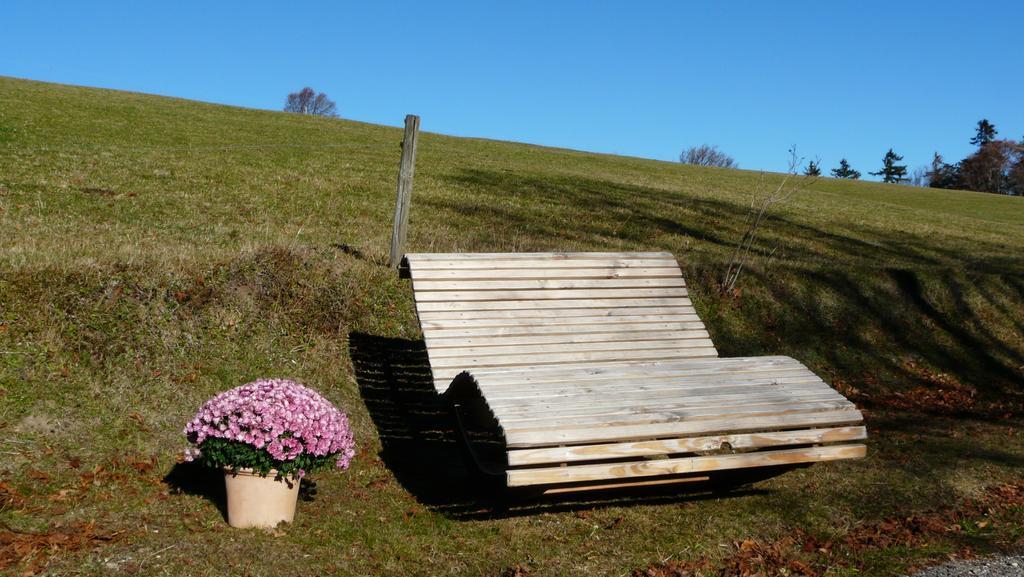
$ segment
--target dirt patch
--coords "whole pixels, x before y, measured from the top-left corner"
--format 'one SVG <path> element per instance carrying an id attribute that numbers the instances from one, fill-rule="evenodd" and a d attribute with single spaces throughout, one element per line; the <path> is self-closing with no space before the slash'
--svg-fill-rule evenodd
<path id="1" fill-rule="evenodd" d="M 60 421 L 49 415 L 40 412 L 27 415 L 13 426 L 13 432 L 17 434 L 35 434 L 46 435 L 55 434 L 60 428 Z"/>

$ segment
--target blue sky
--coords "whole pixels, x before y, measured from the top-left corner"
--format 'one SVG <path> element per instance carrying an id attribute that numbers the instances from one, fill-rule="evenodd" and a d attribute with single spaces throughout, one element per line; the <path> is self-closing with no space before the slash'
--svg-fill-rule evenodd
<path id="1" fill-rule="evenodd" d="M 893 146 L 912 168 L 928 162 L 936 149 L 953 161 L 968 154 L 974 123 L 987 116 L 1005 138 L 1024 138 L 1023 2 L 599 2 L 301 2 L 50 2 L 43 0 L 5 0 L 0 6 L 0 75 L 162 94 L 258 108 L 280 109 L 287 93 L 309 85 L 330 95 L 345 118 L 398 126 L 406 113 L 420 114 L 424 130 L 670 160 L 685 146 L 711 142 L 735 157 L 743 169 L 784 170 L 789 144 L 830 169 L 844 156 L 860 171 L 878 170 L 884 151 Z"/>

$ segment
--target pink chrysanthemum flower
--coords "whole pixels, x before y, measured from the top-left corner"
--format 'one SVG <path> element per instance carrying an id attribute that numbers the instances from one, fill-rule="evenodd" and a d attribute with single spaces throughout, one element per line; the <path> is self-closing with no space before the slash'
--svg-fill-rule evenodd
<path id="1" fill-rule="evenodd" d="M 289 380 L 271 379 L 252 382 L 216 395 L 204 404 L 183 431 L 189 440 L 198 447 L 210 437 L 241 442 L 266 451 L 277 461 L 291 461 L 304 454 L 316 457 L 336 456 L 336 466 L 343 469 L 348 467 L 355 453 L 354 438 L 346 415 L 315 391 Z M 191 448 L 185 451 L 185 460 L 193 460 L 200 456 L 199 448 Z"/>

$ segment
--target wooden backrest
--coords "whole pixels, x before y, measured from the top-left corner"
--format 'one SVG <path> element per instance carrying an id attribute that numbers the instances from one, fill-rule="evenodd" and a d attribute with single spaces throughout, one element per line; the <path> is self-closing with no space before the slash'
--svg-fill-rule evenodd
<path id="1" fill-rule="evenodd" d="M 407 254 L 404 260 L 412 280 L 417 309 L 437 390 L 444 392 L 456 375 L 464 371 L 546 365 L 590 365 L 718 356 L 716 351 L 690 300 L 678 263 L 670 253 L 519 253 Z"/>

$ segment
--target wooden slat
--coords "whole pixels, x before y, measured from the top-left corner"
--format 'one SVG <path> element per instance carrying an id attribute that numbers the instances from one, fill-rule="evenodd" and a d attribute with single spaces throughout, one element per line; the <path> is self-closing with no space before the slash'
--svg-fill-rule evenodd
<path id="1" fill-rule="evenodd" d="M 819 383 L 795 382 L 784 385 L 772 386 L 751 387 L 746 390 L 742 387 L 723 388 L 720 395 L 715 388 L 696 389 L 691 396 L 681 397 L 670 389 L 652 390 L 643 391 L 628 399 L 622 394 L 593 398 L 581 395 L 568 398 L 564 397 L 540 399 L 529 399 L 527 403 L 522 403 L 523 399 L 509 399 L 494 402 L 487 407 L 503 422 L 522 416 L 532 419 L 574 415 L 598 414 L 606 412 L 648 411 L 664 408 L 710 405 L 712 398 L 721 398 L 718 402 L 725 404 L 740 404 L 766 398 L 774 400 L 808 396 L 813 396 L 825 399 L 838 400 L 844 398 L 828 387 L 822 387 Z"/>
<path id="2" fill-rule="evenodd" d="M 559 410 L 570 411 L 585 407 L 603 407 L 608 406 L 626 408 L 642 403 L 661 404 L 683 403 L 701 398 L 719 395 L 751 395 L 784 394 L 788 392 L 818 391 L 838 395 L 833 389 L 816 380 L 795 377 L 781 380 L 782 382 L 756 382 L 734 385 L 696 385 L 683 389 L 664 382 L 646 386 L 632 393 L 626 388 L 607 391 L 602 387 L 588 390 L 584 389 L 553 391 L 544 395 L 533 395 L 531 391 L 509 392 L 498 389 L 485 389 L 489 410 L 502 417 L 521 412 Z"/>
<path id="3" fill-rule="evenodd" d="M 614 407 L 582 407 L 569 411 L 570 415 L 561 415 L 553 411 L 532 415 L 525 413 L 496 413 L 503 430 L 520 433 L 531 431 L 572 429 L 591 427 L 615 427 L 645 423 L 668 423 L 681 421 L 718 420 L 728 416 L 749 417 L 757 415 L 798 414 L 853 408 L 853 404 L 840 395 L 808 393 L 804 395 L 790 394 L 761 398 L 724 400 L 720 402 L 700 401 L 689 403 L 656 403 L 651 406 Z"/>
<path id="4" fill-rule="evenodd" d="M 684 398 L 671 395 L 671 391 L 648 391 L 620 403 L 615 403 L 601 399 L 592 399 L 575 403 L 564 403 L 562 398 L 553 403 L 536 403 L 532 406 L 512 404 L 488 408 L 506 428 L 517 428 L 525 422 L 542 422 L 550 424 L 560 418 L 567 422 L 577 417 L 625 414 L 643 414 L 654 415 L 666 412 L 715 407 L 720 408 L 755 405 L 761 403 L 783 403 L 790 399 L 794 405 L 803 401 L 840 401 L 845 399 L 833 390 L 819 387 L 812 383 L 791 383 L 784 388 L 780 387 L 763 388 L 760 392 L 745 392 L 739 387 L 728 389 L 723 394 L 711 393 Z"/>
<path id="5" fill-rule="evenodd" d="M 522 469 L 507 470 L 507 483 L 509 487 L 580 482 L 675 474 L 687 474 L 723 470 L 859 458 L 866 454 L 866 447 L 861 444 L 855 444 L 768 451 L 731 455 L 691 457 L 672 459 L 648 460 L 636 462 Z"/>
<path id="6" fill-rule="evenodd" d="M 717 355 L 717 351 L 710 346 L 676 349 L 655 349 L 628 351 L 618 350 L 562 353 L 557 351 L 524 355 L 507 355 L 500 357 L 486 357 L 472 356 L 444 358 L 435 359 L 430 353 L 431 365 L 436 369 L 459 369 L 459 371 L 474 367 L 515 367 L 586 362 L 599 362 L 648 359 L 705 357 Z"/>
<path id="7" fill-rule="evenodd" d="M 678 331 L 682 330 L 696 331 L 708 335 L 702 323 L 686 322 L 678 323 L 615 323 L 593 324 L 550 324 L 518 325 L 511 327 L 492 327 L 441 329 L 424 329 L 424 335 L 428 338 L 440 339 L 444 338 L 493 337 L 506 337 L 536 335 L 576 335 L 598 333 L 607 333 L 613 331 L 617 333 Z"/>
<path id="8" fill-rule="evenodd" d="M 723 376 L 728 380 L 738 380 L 747 378 L 780 376 L 779 371 L 785 371 L 789 374 L 813 374 L 797 361 L 784 357 L 740 358 L 719 358 L 712 356 L 696 358 L 678 358 L 630 359 L 604 363 L 593 362 L 575 363 L 570 362 L 546 365 L 530 365 L 515 367 L 475 367 L 471 373 L 485 387 L 492 388 L 497 385 L 515 385 L 549 383 L 559 384 L 620 377 L 621 382 L 635 383 L 638 388 L 646 387 L 641 380 L 665 382 L 660 377 L 675 379 L 681 385 L 696 377 L 707 382 L 716 382 L 715 376 Z M 447 378 L 446 382 L 437 384 L 443 389 L 462 369 L 451 369 L 443 371 L 434 370 L 439 381 Z"/>
<path id="9" fill-rule="evenodd" d="M 580 359 L 546 359 L 546 362 L 530 363 L 518 360 L 510 364 L 501 365 L 483 364 L 476 366 L 449 366 L 432 369 L 435 380 L 435 385 L 439 392 L 443 392 L 454 378 L 462 372 L 470 372 L 474 373 L 478 370 L 507 370 L 514 371 L 535 366 L 548 367 L 570 366 L 580 363 Z M 606 358 L 589 358 L 583 362 L 593 367 L 607 366 L 611 367 L 630 362 L 644 362 L 654 360 L 685 360 L 717 358 L 717 350 L 711 349 L 687 349 L 677 354 L 651 355 L 635 355 L 630 358 L 623 358 L 612 355 Z"/>
<path id="10" fill-rule="evenodd" d="M 734 449 L 759 449 L 790 445 L 803 445 L 862 440 L 866 438 L 866 429 L 862 426 L 815 429 L 744 434 L 733 434 L 607 444 L 512 450 L 508 452 L 508 466 L 536 465 L 547 463 L 568 463 L 584 461 L 665 455 L 720 450 L 725 444 Z"/>
<path id="11" fill-rule="evenodd" d="M 729 382 L 677 384 L 671 381 L 654 382 L 630 388 L 629 383 L 597 383 L 592 387 L 570 387 L 549 388 L 541 391 L 492 387 L 481 387 L 488 399 L 489 407 L 496 412 L 506 411 L 511 407 L 536 408 L 549 407 L 563 407 L 568 409 L 583 403 L 629 405 L 633 399 L 658 400 L 673 399 L 684 400 L 716 394 L 739 394 L 743 393 L 756 394 L 793 390 L 814 389 L 835 392 L 815 377 L 795 376 L 775 379 L 761 379 L 738 383 Z"/>
<path id="12" fill-rule="evenodd" d="M 490 385 L 498 383 L 574 382 L 584 379 L 610 377 L 639 380 L 655 376 L 673 376 L 684 380 L 688 377 L 701 377 L 719 375 L 728 378 L 746 378 L 754 374 L 766 371 L 801 371 L 812 374 L 805 366 L 784 357 L 764 357 L 760 358 L 728 358 L 636 360 L 613 366 L 595 366 L 587 364 L 568 364 L 556 367 L 546 366 L 524 367 L 515 371 L 504 369 L 478 369 L 473 373 L 483 383 Z"/>
<path id="13" fill-rule="evenodd" d="M 610 358 L 578 360 L 560 360 L 556 362 L 540 363 L 521 362 L 517 364 L 488 366 L 484 365 L 459 367 L 453 366 L 441 368 L 433 367 L 436 388 L 443 392 L 454 377 L 471 369 L 474 376 L 484 373 L 491 375 L 499 375 L 507 373 L 517 379 L 535 369 L 549 369 L 555 371 L 566 369 L 599 373 L 602 369 L 613 370 L 626 366 L 637 365 L 648 367 L 652 364 L 668 366 L 672 363 L 718 360 L 717 353 L 714 349 L 701 349 L 697 351 L 685 351 L 692 354 L 677 355 L 638 355 L 628 358 Z"/>
<path id="14" fill-rule="evenodd" d="M 471 301 L 548 301 L 571 302 L 575 300 L 602 299 L 647 299 L 687 297 L 687 288 L 638 288 L 618 289 L 614 288 L 568 289 L 508 290 L 497 290 L 435 291 L 417 292 L 415 296 L 417 303 L 426 303 L 439 302 L 460 304 Z"/>
<path id="15" fill-rule="evenodd" d="M 860 424 L 863 420 L 861 413 L 853 408 L 791 415 L 775 415 L 695 421 L 679 421 L 612 427 L 581 427 L 556 430 L 528 430 L 522 431 L 504 430 L 507 447 L 511 448 L 593 443 L 692 436 L 700 434 L 753 432 L 770 430 Z"/>
<path id="16" fill-rule="evenodd" d="M 800 391 L 791 390 L 776 394 L 711 396 L 685 401 L 670 399 L 655 400 L 645 399 L 646 405 L 635 399 L 628 405 L 611 405 L 587 404 L 568 409 L 559 407 L 533 410 L 521 409 L 505 409 L 495 414 L 501 425 L 507 427 L 527 425 L 531 423 L 550 423 L 552 419 L 571 420 L 585 424 L 584 418 L 593 418 L 595 422 L 640 422 L 642 416 L 650 421 L 663 420 L 664 415 L 686 415 L 678 418 L 698 417 L 700 412 L 710 408 L 724 412 L 724 408 L 737 409 L 784 406 L 803 409 L 807 403 L 849 402 L 835 392 L 808 389 Z M 738 413 L 743 411 L 737 410 L 732 412 Z"/>
<path id="17" fill-rule="evenodd" d="M 587 317 L 598 316 L 611 318 L 633 316 L 675 315 L 680 314 L 692 315 L 696 313 L 691 307 L 665 306 L 653 306 L 649 307 L 611 308 L 601 310 L 565 308 L 559 309 L 492 310 L 486 311 L 452 311 L 446 310 L 430 311 L 418 310 L 419 320 L 472 320 L 495 319 L 550 319 L 554 317 L 564 319 L 572 317 Z"/>
<path id="18" fill-rule="evenodd" d="M 716 403 L 731 404 L 754 402 L 765 399 L 776 400 L 811 396 L 822 399 L 839 399 L 844 398 L 833 390 L 811 381 L 777 386 L 755 388 L 741 387 L 705 388 L 690 396 L 672 395 L 673 390 L 647 391 L 635 396 L 617 395 L 590 395 L 590 399 L 583 395 L 569 398 L 562 397 L 540 401 L 532 399 L 525 403 L 520 399 L 509 401 L 503 405 L 489 404 L 490 409 L 506 423 L 517 418 L 529 419 L 546 418 L 550 416 L 565 416 L 651 410 L 667 408 L 704 406 Z"/>
<path id="19" fill-rule="evenodd" d="M 678 326 L 677 323 L 690 323 L 685 328 L 704 328 L 697 314 L 650 315 L 626 315 L 614 316 L 604 315 L 573 317 L 555 317 L 549 314 L 545 317 L 509 319 L 459 319 L 421 320 L 421 326 L 424 332 L 451 329 L 503 328 L 522 327 L 526 329 L 533 327 L 548 327 L 552 326 L 585 328 L 589 325 L 604 326 L 618 330 L 623 330 L 619 325 L 637 325 L 635 330 L 643 330 L 651 324 L 662 324 L 666 326 Z M 574 330 L 574 328 L 567 328 L 564 330 Z"/>
<path id="20" fill-rule="evenodd" d="M 709 334 L 704 330 L 681 331 L 677 330 L 648 330 L 646 331 L 597 332 L 576 333 L 572 332 L 559 334 L 525 335 L 507 336 L 503 335 L 491 336 L 474 336 L 468 337 L 460 336 L 440 337 L 429 334 L 425 335 L 425 340 L 428 347 L 434 349 L 509 346 L 518 345 L 567 344 L 597 342 L 615 342 L 664 340 L 709 339 Z"/>
<path id="21" fill-rule="evenodd" d="M 406 256 L 410 263 L 420 263 L 440 261 L 444 262 L 459 261 L 492 261 L 515 260 L 549 260 L 572 261 L 595 259 L 647 259 L 651 258 L 670 259 L 675 262 L 674 256 L 669 252 L 660 251 L 648 252 L 557 252 L 483 253 L 411 253 Z"/>
<path id="22" fill-rule="evenodd" d="M 554 346 L 549 343 L 530 345 L 517 344 L 502 346 L 442 348 L 433 348 L 430 352 L 430 361 L 452 358 L 476 358 L 532 354 L 546 355 L 551 354 L 561 355 L 594 352 L 610 352 L 629 353 L 640 350 L 646 351 L 667 349 L 708 348 L 712 346 L 710 339 L 704 338 L 686 338 L 673 340 L 615 341 L 599 341 L 563 342 Z"/>
<path id="23" fill-rule="evenodd" d="M 449 302 L 436 302 L 418 301 L 417 307 L 420 312 L 449 311 L 519 310 L 562 309 L 575 308 L 580 309 L 603 310 L 614 308 L 626 309 L 631 308 L 668 306 L 673 307 L 692 307 L 691 299 L 683 297 L 654 297 L 646 298 L 573 299 L 559 300 L 511 300 L 489 301 Z"/>
<path id="24" fill-rule="evenodd" d="M 602 491 L 627 488 L 660 486 L 675 484 L 706 482 L 710 480 L 709 476 L 696 475 L 698 476 L 674 477 L 655 479 L 625 480 L 603 483 L 590 483 L 583 485 L 578 484 L 565 486 L 550 486 L 542 491 L 542 495 L 552 495 L 568 493 L 577 493 L 585 491 Z"/>
<path id="25" fill-rule="evenodd" d="M 505 259 L 488 261 L 427 261 L 410 263 L 413 271 L 436 270 L 465 270 L 480 269 L 489 270 L 512 269 L 557 269 L 566 267 L 568 261 L 553 259 Z M 589 258 L 591 259 L 574 259 L 571 263 L 573 267 L 590 268 L 664 268 L 679 270 L 678 265 L 674 259 L 647 258 L 627 259 Z"/>
<path id="26" fill-rule="evenodd" d="M 562 377 L 546 379 L 537 378 L 523 382 L 519 381 L 496 382 L 491 378 L 479 385 L 480 389 L 490 395 L 492 402 L 504 398 L 520 398 L 525 399 L 605 392 L 610 397 L 629 395 L 632 391 L 663 390 L 676 390 L 685 395 L 687 390 L 727 387 L 743 387 L 784 384 L 788 382 L 813 382 L 821 386 L 828 387 L 818 377 L 804 370 L 782 366 L 777 368 L 732 375 L 710 373 L 681 376 L 672 372 L 654 373 L 638 377 L 623 377 L 612 375 L 585 375 L 569 380 Z"/>
<path id="27" fill-rule="evenodd" d="M 683 278 L 678 267 L 667 266 L 654 268 L 623 267 L 571 268 L 514 269 L 413 269 L 411 277 L 416 281 L 460 280 L 465 281 L 503 279 L 538 279 L 557 280 L 580 279 L 641 278 Z"/>
<path id="28" fill-rule="evenodd" d="M 683 383 L 673 379 L 651 380 L 637 385 L 629 382 L 603 382 L 593 381 L 587 384 L 553 383 L 511 387 L 488 385 L 480 386 L 481 391 L 487 396 L 489 405 L 494 411 L 510 406 L 573 405 L 595 396 L 604 397 L 593 402 L 624 402 L 634 396 L 638 398 L 669 398 L 674 395 L 681 399 L 705 395 L 715 391 L 747 391 L 751 393 L 800 387 L 811 387 L 826 390 L 833 390 L 813 375 L 799 375 L 737 380 L 722 379 L 713 381 L 693 380 Z"/>
<path id="29" fill-rule="evenodd" d="M 578 416 L 571 419 L 565 419 L 555 415 L 549 415 L 526 421 L 516 421 L 507 423 L 499 418 L 499 422 L 507 433 L 523 434 L 531 432 L 559 432 L 565 430 L 574 431 L 586 428 L 599 427 L 613 429 L 623 427 L 632 427 L 647 424 L 669 424 L 681 422 L 691 424 L 707 420 L 718 420 L 734 417 L 738 419 L 745 418 L 775 416 L 792 416 L 796 418 L 805 414 L 855 408 L 852 403 L 841 396 L 839 399 L 817 401 L 789 398 L 778 401 L 736 406 L 728 405 L 680 409 L 674 408 L 656 411 Z"/>
<path id="30" fill-rule="evenodd" d="M 681 277 L 676 278 L 649 278 L 560 280 L 556 279 L 468 281 L 463 280 L 447 281 L 422 281 L 414 280 L 413 287 L 418 293 L 434 291 L 482 291 L 539 290 L 599 289 L 656 288 L 685 288 L 685 283 Z"/>

